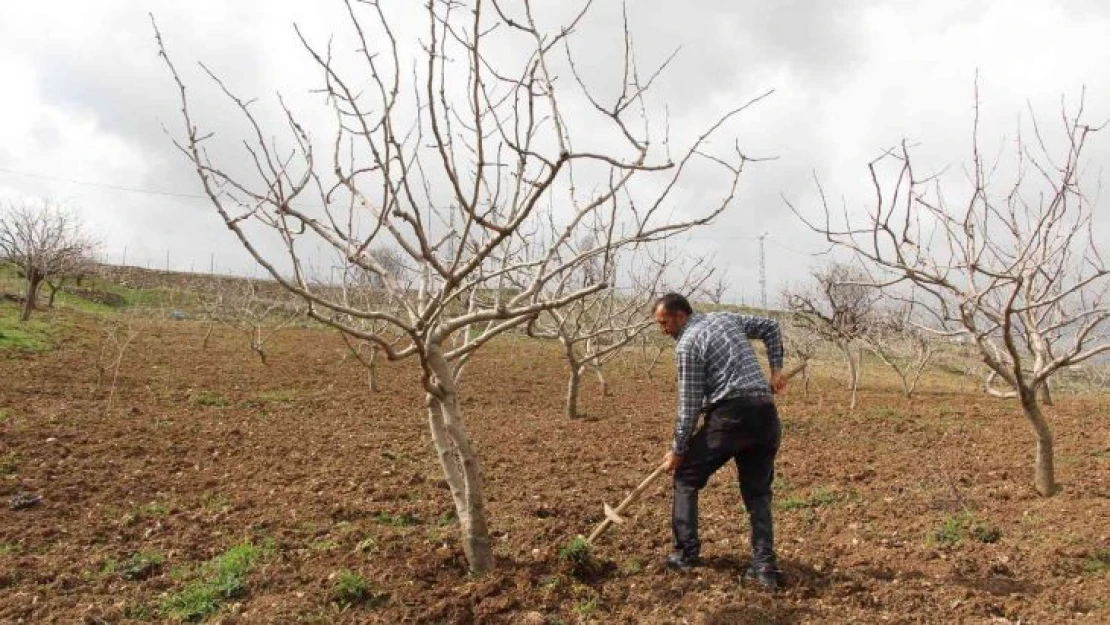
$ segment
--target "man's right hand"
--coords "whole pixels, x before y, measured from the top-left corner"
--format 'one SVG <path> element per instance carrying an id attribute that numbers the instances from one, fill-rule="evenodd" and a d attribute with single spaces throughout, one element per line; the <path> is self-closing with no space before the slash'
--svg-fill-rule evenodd
<path id="1" fill-rule="evenodd" d="M 681 463 L 682 459 L 682 455 L 677 455 L 672 451 L 668 451 L 665 456 L 663 461 L 668 472 L 673 472 Z"/>

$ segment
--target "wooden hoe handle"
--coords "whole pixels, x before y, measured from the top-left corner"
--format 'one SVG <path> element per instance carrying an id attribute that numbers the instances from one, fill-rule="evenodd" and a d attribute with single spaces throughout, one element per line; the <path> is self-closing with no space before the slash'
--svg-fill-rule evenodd
<path id="1" fill-rule="evenodd" d="M 615 523 L 619 524 L 625 522 L 621 515 L 630 505 L 637 501 L 644 491 L 662 474 L 666 471 L 666 464 L 661 464 L 648 476 L 614 509 L 605 504 L 604 508 L 606 517 L 591 533 L 587 538 L 587 543 L 591 544 L 611 527 Z"/>

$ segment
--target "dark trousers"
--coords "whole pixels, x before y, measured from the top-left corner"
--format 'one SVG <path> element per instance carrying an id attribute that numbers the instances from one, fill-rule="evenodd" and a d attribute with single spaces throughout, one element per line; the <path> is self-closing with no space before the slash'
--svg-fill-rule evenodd
<path id="1" fill-rule="evenodd" d="M 753 404 L 742 400 L 731 400 L 712 408 L 707 415 L 703 426 L 693 436 L 679 466 L 674 473 L 674 495 L 672 525 L 676 550 L 689 557 L 698 556 L 700 549 L 698 534 L 698 495 L 711 475 L 731 459 L 737 465 L 741 495 L 751 523 L 751 543 L 754 565 L 774 565 L 775 560 L 771 503 L 774 462 L 780 442 L 781 426 L 774 403 Z"/>

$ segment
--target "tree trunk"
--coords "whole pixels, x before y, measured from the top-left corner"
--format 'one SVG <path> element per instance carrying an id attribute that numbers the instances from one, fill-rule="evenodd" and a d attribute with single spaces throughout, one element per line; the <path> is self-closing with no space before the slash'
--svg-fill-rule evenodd
<path id="1" fill-rule="evenodd" d="M 846 357 L 848 363 L 849 371 L 850 404 L 849 409 L 854 410 L 857 404 L 857 394 L 859 375 L 859 366 L 856 359 L 853 356 L 850 343 L 841 347 Z"/>
<path id="2" fill-rule="evenodd" d="M 426 365 L 430 371 L 437 392 L 426 394 L 431 435 L 453 499 L 460 524 L 460 538 L 471 572 L 482 573 L 491 570 L 494 563 L 492 547 L 487 524 L 483 488 L 478 461 L 463 421 L 453 376 L 439 345 L 428 345 Z"/>
<path id="3" fill-rule="evenodd" d="M 578 406 L 578 402 L 580 383 L 580 369 L 576 364 L 571 363 L 567 389 L 565 412 L 567 417 L 573 419 L 579 417 Z"/>
<path id="4" fill-rule="evenodd" d="M 375 347 L 371 347 L 371 352 L 366 365 L 367 371 L 367 378 L 369 387 L 372 392 L 377 392 L 380 390 L 378 384 L 376 372 L 378 349 Z"/>
<path id="5" fill-rule="evenodd" d="M 30 272 L 28 276 L 28 285 L 25 294 L 24 306 L 21 314 L 20 321 L 24 322 L 28 321 L 35 307 L 37 296 L 41 283 L 42 279 L 37 276 L 34 272 Z"/>
<path id="6" fill-rule="evenodd" d="M 1040 403 L 1046 406 L 1050 406 L 1054 405 L 1048 379 L 1045 379 L 1040 388 Z"/>
<path id="7" fill-rule="evenodd" d="M 48 305 L 47 303 L 48 308 L 53 308 L 55 303 L 56 294 L 62 284 L 60 283 L 56 285 L 48 280 L 46 283 L 50 291 L 49 294 Z"/>
<path id="8" fill-rule="evenodd" d="M 600 365 L 594 364 L 592 366 L 599 381 L 602 396 L 607 397 L 611 395 L 606 378 L 604 374 L 603 369 Z"/>
<path id="9" fill-rule="evenodd" d="M 1022 400 L 1023 412 L 1032 425 L 1037 438 L 1035 465 L 1034 484 L 1038 493 L 1043 496 L 1052 496 L 1056 491 L 1056 486 L 1054 472 L 1054 456 L 1052 435 L 1048 424 L 1041 412 L 1035 396 L 1035 391 L 1030 391 Z"/>

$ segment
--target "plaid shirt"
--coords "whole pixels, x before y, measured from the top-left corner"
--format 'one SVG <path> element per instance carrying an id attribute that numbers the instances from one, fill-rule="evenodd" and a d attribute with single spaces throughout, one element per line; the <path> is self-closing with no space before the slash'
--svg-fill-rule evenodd
<path id="1" fill-rule="evenodd" d="M 674 437 L 673 452 L 678 455 L 685 453 L 690 438 L 697 424 L 699 414 L 710 404 L 734 397 L 766 394 L 770 399 L 771 389 L 760 368 L 748 339 L 759 339 L 764 342 L 771 370 L 778 371 L 783 367 L 783 345 L 778 321 L 768 318 L 724 312 L 691 315 L 677 338 L 676 355 L 678 382 L 678 411 Z"/>

